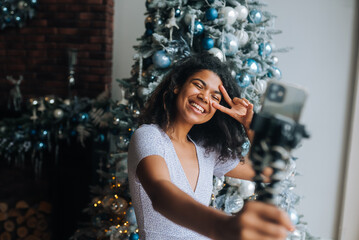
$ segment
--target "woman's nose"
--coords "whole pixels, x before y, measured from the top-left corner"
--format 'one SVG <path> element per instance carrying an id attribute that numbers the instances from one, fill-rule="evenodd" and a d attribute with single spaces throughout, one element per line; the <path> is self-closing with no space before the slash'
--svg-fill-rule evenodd
<path id="1" fill-rule="evenodd" d="M 203 102 L 208 103 L 208 98 L 207 94 L 201 93 L 198 94 L 198 98 L 200 98 Z"/>

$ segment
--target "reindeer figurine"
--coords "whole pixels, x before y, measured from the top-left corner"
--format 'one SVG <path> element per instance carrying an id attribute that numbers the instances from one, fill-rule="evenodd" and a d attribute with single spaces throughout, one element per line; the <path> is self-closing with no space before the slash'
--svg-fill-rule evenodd
<path id="1" fill-rule="evenodd" d="M 21 110 L 22 96 L 20 90 L 20 85 L 23 80 L 23 76 L 21 74 L 18 80 L 15 79 L 11 76 L 7 76 L 6 78 L 9 82 L 13 84 L 15 86 L 10 90 L 9 94 L 8 107 L 10 110 L 13 106 L 13 108 L 15 111 L 19 111 Z"/>

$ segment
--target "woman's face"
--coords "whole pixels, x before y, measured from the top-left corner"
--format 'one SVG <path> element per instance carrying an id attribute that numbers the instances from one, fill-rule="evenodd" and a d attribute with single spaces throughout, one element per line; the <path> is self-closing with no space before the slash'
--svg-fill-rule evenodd
<path id="1" fill-rule="evenodd" d="M 174 92 L 177 95 L 176 104 L 177 109 L 176 122 L 180 121 L 191 125 L 204 123 L 208 121 L 212 118 L 216 111 L 216 110 L 212 105 L 213 101 L 219 103 L 222 97 L 219 87 L 222 83 L 221 79 L 213 72 L 209 70 L 201 70 L 188 78 L 184 84 L 181 89 L 176 88 Z"/>

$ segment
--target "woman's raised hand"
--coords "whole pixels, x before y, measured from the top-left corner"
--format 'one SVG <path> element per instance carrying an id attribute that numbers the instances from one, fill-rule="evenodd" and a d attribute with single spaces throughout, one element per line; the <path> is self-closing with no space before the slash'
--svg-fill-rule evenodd
<path id="1" fill-rule="evenodd" d="M 219 88 L 225 101 L 227 102 L 230 107 L 230 108 L 225 107 L 215 102 L 212 103 L 212 106 L 217 109 L 224 113 L 225 113 L 232 117 L 238 121 L 244 126 L 247 133 L 248 134 L 250 124 L 252 120 L 253 116 L 253 104 L 250 103 L 247 99 L 234 97 L 235 98 L 231 99 L 223 85 L 222 84 Z"/>

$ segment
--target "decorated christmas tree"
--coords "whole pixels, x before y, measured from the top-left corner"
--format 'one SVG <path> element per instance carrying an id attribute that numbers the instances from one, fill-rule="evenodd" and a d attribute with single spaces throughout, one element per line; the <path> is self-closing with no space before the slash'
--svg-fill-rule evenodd
<path id="1" fill-rule="evenodd" d="M 278 58 L 275 53 L 284 52 L 288 50 L 275 48 L 273 36 L 281 32 L 275 28 L 276 16 L 265 10 L 266 5 L 262 1 L 250 0 L 146 0 L 147 11 L 144 21 L 144 33 L 138 40 L 138 44 L 134 47 L 137 52 L 134 57 L 135 61 L 132 69 L 130 78 L 118 80 L 125 92 L 124 99 L 114 104 L 112 109 L 113 119 L 110 133 L 113 144 L 111 154 L 104 168 L 99 171 L 107 182 L 105 189 L 101 188 L 94 188 L 93 192 L 96 196 L 87 211 L 92 215 L 93 223 L 86 228 L 79 229 L 73 237 L 81 240 L 83 236 L 101 239 L 138 239 L 137 229 L 135 217 L 127 187 L 126 170 L 126 152 L 132 134 L 138 126 L 137 119 L 146 100 L 170 69 L 172 65 L 184 57 L 196 53 L 207 51 L 224 61 L 230 66 L 232 74 L 241 90 L 241 97 L 247 98 L 254 106 L 255 111 L 260 110 L 260 99 L 266 88 L 267 81 L 271 79 L 279 80 L 283 76 L 278 66 Z M 231 214 L 239 212 L 245 201 L 256 200 L 255 187 L 253 182 L 227 178 L 214 178 L 212 206 Z M 295 187 L 296 166 L 293 158 L 285 172 L 285 178 L 282 182 L 282 193 L 278 198 L 278 206 L 286 210 L 297 229 L 287 239 L 311 239 L 310 235 L 306 232 L 306 228 L 295 208 L 300 198 L 292 192 Z M 243 147 L 243 157 L 248 153 L 250 145 L 248 140 Z"/>

